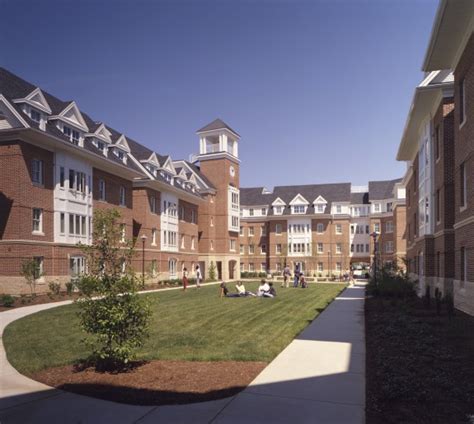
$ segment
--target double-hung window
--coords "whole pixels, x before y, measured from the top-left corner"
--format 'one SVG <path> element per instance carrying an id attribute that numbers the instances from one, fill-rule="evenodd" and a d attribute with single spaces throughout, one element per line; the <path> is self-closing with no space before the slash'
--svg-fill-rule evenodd
<path id="1" fill-rule="evenodd" d="M 120 206 L 126 206 L 126 191 L 125 187 L 121 186 L 120 187 Z"/>
<path id="2" fill-rule="evenodd" d="M 33 208 L 32 211 L 32 229 L 33 233 L 42 233 L 43 231 L 43 210 L 39 208 Z"/>
<path id="3" fill-rule="evenodd" d="M 31 172 L 32 182 L 38 184 L 43 185 L 44 183 L 44 173 L 43 160 L 33 159 L 31 163 Z"/>

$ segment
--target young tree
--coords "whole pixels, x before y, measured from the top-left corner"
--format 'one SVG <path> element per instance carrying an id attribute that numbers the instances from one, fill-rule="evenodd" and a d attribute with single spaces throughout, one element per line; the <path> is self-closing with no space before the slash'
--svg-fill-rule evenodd
<path id="1" fill-rule="evenodd" d="M 85 341 L 92 349 L 91 359 L 97 368 L 106 369 L 119 369 L 125 366 L 134 356 L 135 350 L 142 345 L 148 334 L 148 327 L 151 314 L 148 304 L 137 293 L 139 282 L 136 278 L 130 265 L 134 251 L 132 241 L 123 239 L 119 223 L 120 213 L 115 209 L 103 211 L 99 210 L 94 213 L 93 227 L 93 241 L 91 245 L 79 245 L 86 256 L 87 272 L 80 278 L 78 286 L 81 295 L 77 302 L 80 307 L 79 315 L 82 328 L 87 334 Z"/>
<path id="2" fill-rule="evenodd" d="M 211 261 L 209 269 L 209 280 L 212 281 L 216 281 L 216 266 L 215 266 L 213 261 Z"/>
<path id="3" fill-rule="evenodd" d="M 32 296 L 36 295 L 36 283 L 38 279 L 42 276 L 41 269 L 39 263 L 33 258 L 28 260 L 24 260 L 21 265 L 20 274 L 25 278 L 26 282 L 30 288 L 30 291 Z"/>

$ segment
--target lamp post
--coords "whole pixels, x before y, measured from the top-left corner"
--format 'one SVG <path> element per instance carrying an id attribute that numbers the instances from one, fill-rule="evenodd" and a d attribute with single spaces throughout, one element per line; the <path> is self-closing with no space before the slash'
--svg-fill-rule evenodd
<path id="1" fill-rule="evenodd" d="M 331 251 L 328 251 L 328 258 L 329 270 L 329 274 L 331 280 L 332 277 L 332 266 L 331 255 Z"/>
<path id="2" fill-rule="evenodd" d="M 373 264 L 374 280 L 376 285 L 378 284 L 377 277 L 377 238 L 379 234 L 377 231 L 375 231 L 369 235 L 373 238 L 374 247 L 373 245 Z"/>
<path id="3" fill-rule="evenodd" d="M 145 243 L 147 239 L 147 237 L 144 233 L 141 237 L 142 245 L 142 282 L 143 286 L 145 282 Z"/>

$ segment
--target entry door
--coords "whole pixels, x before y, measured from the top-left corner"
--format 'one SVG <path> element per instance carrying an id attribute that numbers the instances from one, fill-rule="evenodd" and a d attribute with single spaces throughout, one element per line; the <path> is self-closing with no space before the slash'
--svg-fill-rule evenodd
<path id="1" fill-rule="evenodd" d="M 217 279 L 220 280 L 222 279 L 222 263 L 221 261 L 217 261 L 216 263 L 217 269 Z"/>

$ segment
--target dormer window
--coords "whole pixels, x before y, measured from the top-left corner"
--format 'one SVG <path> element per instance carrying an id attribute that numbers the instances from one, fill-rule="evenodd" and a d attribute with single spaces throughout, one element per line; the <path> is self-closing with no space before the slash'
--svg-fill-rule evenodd
<path id="1" fill-rule="evenodd" d="M 341 214 L 342 212 L 342 206 L 340 205 L 336 205 L 336 212 L 337 214 Z"/>
<path id="2" fill-rule="evenodd" d="M 281 215 L 283 212 L 283 206 L 274 206 L 274 214 L 279 215 Z"/>
<path id="3" fill-rule="evenodd" d="M 125 152 L 120 149 L 116 148 L 113 151 L 114 155 L 124 163 L 126 163 L 126 159 L 127 159 Z"/>
<path id="4" fill-rule="evenodd" d="M 156 168 L 153 166 L 149 164 L 148 165 L 147 163 L 146 168 L 153 176 L 156 176 Z"/>
<path id="5" fill-rule="evenodd" d="M 325 205 L 323 204 L 319 204 L 315 205 L 316 207 L 316 212 L 319 213 L 324 213 Z"/>
<path id="6" fill-rule="evenodd" d="M 30 118 L 35 122 L 39 124 L 41 123 L 41 113 L 36 110 L 32 108 L 30 110 Z"/>
<path id="7" fill-rule="evenodd" d="M 303 205 L 295 205 L 291 208 L 293 208 L 293 214 L 304 214 L 306 211 L 306 207 Z"/>
<path id="8" fill-rule="evenodd" d="M 69 127 L 65 125 L 63 125 L 63 134 L 70 140 L 72 144 L 77 145 L 79 145 L 80 141 L 80 132 Z"/>

